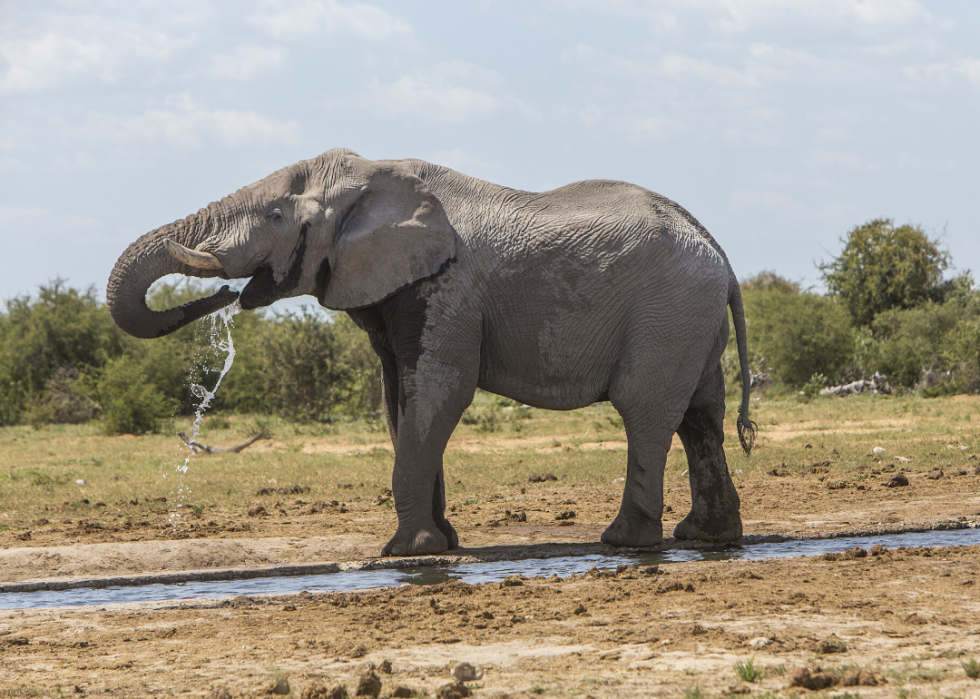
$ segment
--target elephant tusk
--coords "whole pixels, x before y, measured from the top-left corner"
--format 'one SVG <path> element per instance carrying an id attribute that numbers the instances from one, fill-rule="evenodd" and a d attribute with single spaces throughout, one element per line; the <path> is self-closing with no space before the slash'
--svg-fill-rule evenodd
<path id="1" fill-rule="evenodd" d="M 210 253 L 199 251 L 189 249 L 168 239 L 164 239 L 163 242 L 168 251 L 175 259 L 189 266 L 200 269 L 217 270 L 222 269 L 222 265 L 216 256 Z"/>

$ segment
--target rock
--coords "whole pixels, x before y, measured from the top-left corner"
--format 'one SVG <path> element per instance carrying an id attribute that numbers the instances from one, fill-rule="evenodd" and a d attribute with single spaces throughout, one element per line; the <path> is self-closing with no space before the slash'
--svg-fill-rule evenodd
<path id="1" fill-rule="evenodd" d="M 206 699 L 232 699 L 232 694 L 227 688 L 223 687 L 218 687 L 213 689 L 206 695 Z"/>
<path id="2" fill-rule="evenodd" d="M 329 689 L 322 685 L 310 685 L 302 692 L 302 699 L 347 699 L 348 695 L 345 686 L 339 683 L 336 683 Z"/>
<path id="3" fill-rule="evenodd" d="M 816 644 L 815 652 L 822 654 L 842 653 L 848 651 L 845 642 L 833 635 L 832 636 Z"/>
<path id="4" fill-rule="evenodd" d="M 520 586 L 525 585 L 521 575 L 510 575 L 505 578 L 502 582 L 502 586 L 507 587 Z"/>
<path id="5" fill-rule="evenodd" d="M 367 648 L 363 644 L 359 644 L 349 652 L 349 657 L 353 659 L 358 659 L 364 657 L 368 652 Z"/>
<path id="6" fill-rule="evenodd" d="M 790 679 L 790 687 L 798 686 L 814 691 L 818 691 L 834 685 L 836 679 L 828 673 L 822 672 L 818 666 L 812 674 L 808 667 L 798 667 L 793 672 Z"/>
<path id="7" fill-rule="evenodd" d="M 259 505 L 251 508 L 246 512 L 249 517 L 256 517 L 266 515 L 268 514 L 264 506 Z"/>
<path id="8" fill-rule="evenodd" d="M 558 480 L 557 476 L 551 473 L 546 473 L 541 475 L 533 475 L 529 477 L 529 482 L 539 482 L 556 481 Z"/>
<path id="9" fill-rule="evenodd" d="M 765 647 L 773 643 L 772 639 L 765 637 L 757 637 L 748 641 L 748 645 L 753 648 L 757 649 Z"/>
<path id="10" fill-rule="evenodd" d="M 391 697 L 398 698 L 404 698 L 409 699 L 416 696 L 416 691 L 410 688 L 400 685 L 395 688 L 391 694 Z"/>
<path id="11" fill-rule="evenodd" d="M 841 686 L 877 686 L 878 682 L 873 673 L 863 670 L 852 670 L 844 673 L 841 678 L 840 683 Z"/>
<path id="12" fill-rule="evenodd" d="M 380 665 L 377 669 L 380 673 L 391 675 L 393 671 L 392 664 L 389 660 L 385 659 Z"/>
<path id="13" fill-rule="evenodd" d="M 577 606 L 573 611 L 573 615 L 581 615 L 587 613 L 588 611 L 584 604 L 580 602 Z"/>
<path id="14" fill-rule="evenodd" d="M 570 510 L 566 510 L 556 515 L 555 519 L 560 521 L 563 520 L 568 520 L 576 517 L 575 511 Z"/>
<path id="15" fill-rule="evenodd" d="M 872 449 L 873 454 L 878 455 L 888 452 L 885 448 L 879 446 Z"/>
<path id="16" fill-rule="evenodd" d="M 451 675 L 458 682 L 471 682 L 479 680 L 483 677 L 483 673 L 468 662 L 463 662 L 456 665 L 452 670 Z"/>
<path id="17" fill-rule="evenodd" d="M 898 473 L 891 477 L 884 485 L 887 487 L 895 487 L 908 486 L 909 484 L 908 478 L 902 473 Z"/>
<path id="18" fill-rule="evenodd" d="M 287 695 L 291 693 L 291 689 L 287 678 L 283 677 L 277 680 L 269 690 L 269 693 L 277 695 Z"/>
<path id="19" fill-rule="evenodd" d="M 470 689 L 464 684 L 460 682 L 444 684 L 438 691 L 436 695 L 437 699 L 462 699 L 471 695 Z"/>
<path id="20" fill-rule="evenodd" d="M 927 478 L 931 480 L 937 480 L 941 479 L 944 475 L 943 469 L 938 469 L 932 472 L 927 475 Z"/>
<path id="21" fill-rule="evenodd" d="M 358 682 L 357 688 L 355 692 L 355 696 L 367 696 L 377 698 L 380 694 L 382 687 L 382 683 L 376 672 L 370 671 L 361 676 Z"/>

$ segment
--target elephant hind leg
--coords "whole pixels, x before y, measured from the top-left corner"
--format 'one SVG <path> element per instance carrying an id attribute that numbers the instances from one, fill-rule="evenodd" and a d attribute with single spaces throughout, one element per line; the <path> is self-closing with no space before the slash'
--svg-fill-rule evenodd
<path id="1" fill-rule="evenodd" d="M 677 539 L 722 542 L 734 541 L 743 535 L 740 514 L 740 500 L 730 475 L 723 446 L 724 434 L 725 393 L 723 372 L 720 363 L 709 379 L 694 395 L 677 432 L 684 446 L 687 458 L 692 501 L 691 510 L 675 528 L 674 535 Z"/>
<path id="2" fill-rule="evenodd" d="M 644 401 L 644 405 L 629 404 L 616 406 L 623 417 L 627 433 L 628 445 L 627 473 L 620 510 L 615 519 L 601 536 L 601 542 L 615 546 L 636 547 L 658 546 L 662 541 L 663 481 L 667 455 L 675 426 L 671 421 L 668 412 L 661 406 L 655 407 Z"/>

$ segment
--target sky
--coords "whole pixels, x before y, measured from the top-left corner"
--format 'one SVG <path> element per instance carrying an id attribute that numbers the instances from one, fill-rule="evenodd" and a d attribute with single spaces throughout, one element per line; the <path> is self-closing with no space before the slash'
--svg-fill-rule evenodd
<path id="1" fill-rule="evenodd" d="M 59 277 L 75 288 L 94 287 L 101 298 L 114 261 L 130 242 L 284 166 L 335 147 L 347 147 L 370 159 L 417 157 L 510 187 L 540 191 L 587 178 L 631 181 L 673 199 L 693 214 L 723 246 L 740 280 L 766 269 L 820 290 L 819 262 L 832 259 L 849 229 L 880 216 L 920 225 L 950 252 L 957 270 L 980 270 L 980 2 L 898 0 L 438 0 L 364 3 L 335 0 L 102 0 L 61 2 L 0 0 L 0 301 L 29 293 Z"/>

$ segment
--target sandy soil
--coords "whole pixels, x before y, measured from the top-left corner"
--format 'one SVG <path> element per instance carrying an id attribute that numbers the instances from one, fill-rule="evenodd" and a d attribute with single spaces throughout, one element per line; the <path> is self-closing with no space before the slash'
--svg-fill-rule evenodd
<path id="1" fill-rule="evenodd" d="M 199 568 L 357 560 L 376 556 L 397 525 L 390 498 L 380 492 L 376 498 L 355 497 L 348 501 L 310 502 L 294 496 L 275 494 L 258 498 L 247 512 L 210 510 L 198 519 L 185 513 L 175 529 L 165 503 L 146 503 L 142 520 L 116 516 L 111 505 L 98 509 L 97 520 L 61 517 L 59 513 L 33 523 L 29 538 L 16 531 L 0 531 L 0 582 L 57 577 L 86 577 Z M 935 480 L 928 478 L 934 471 L 903 469 L 911 485 L 892 489 L 883 484 L 900 469 L 883 463 L 868 471 L 865 481 L 839 481 L 818 465 L 800 475 L 735 476 L 742 503 L 745 534 L 775 534 L 805 538 L 853 532 L 884 531 L 980 520 L 980 477 L 975 468 L 947 473 Z M 463 551 L 504 546 L 534 546 L 550 543 L 593 544 L 618 511 L 623 484 L 615 482 L 601 488 L 574 487 L 551 481 L 503 487 L 474 505 L 450 501 L 449 516 L 459 532 Z M 666 492 L 665 533 L 669 533 L 690 507 L 688 486 L 675 481 Z M 572 510 L 576 516 L 559 522 L 555 516 Z"/>
<path id="2" fill-rule="evenodd" d="M 961 664 L 980 650 L 980 556 L 975 548 L 873 552 L 860 558 L 697 563 L 593 573 L 562 580 L 530 579 L 474 586 L 456 582 L 429 587 L 360 593 L 210 601 L 173 605 L 121 605 L 103 608 L 0 613 L 0 682 L 9 696 L 57 695 L 61 692 L 122 697 L 162 695 L 261 696 L 285 675 L 295 696 L 312 696 L 313 686 L 343 682 L 351 693 L 368 667 L 390 661 L 393 674 L 380 673 L 384 696 L 401 686 L 435 695 L 457 661 L 468 661 L 484 671 L 475 696 L 682 696 L 698 687 L 704 695 L 788 693 L 799 667 L 864 697 L 980 695 L 980 682 L 968 679 Z M 734 665 L 751 659 L 762 675 L 751 683 L 739 680 Z M 853 680 L 876 684 L 843 687 Z"/>

